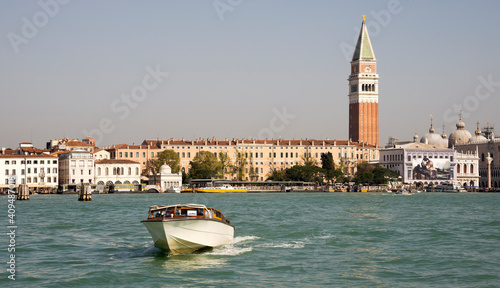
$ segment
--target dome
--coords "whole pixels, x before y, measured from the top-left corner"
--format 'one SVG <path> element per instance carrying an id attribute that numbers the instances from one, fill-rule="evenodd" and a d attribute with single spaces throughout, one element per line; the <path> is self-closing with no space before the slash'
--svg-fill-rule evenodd
<path id="1" fill-rule="evenodd" d="M 166 163 L 164 164 L 160 167 L 160 174 L 171 174 L 171 170 L 170 165 L 169 167 Z"/>
<path id="2" fill-rule="evenodd" d="M 469 131 L 468 132 L 465 128 L 465 124 L 466 123 L 462 122 L 462 116 L 460 112 L 460 117 L 459 121 L 456 125 L 457 129 L 453 132 L 450 135 L 448 143 L 449 143 L 449 147 L 451 147 L 458 144 L 467 144 L 472 136 Z"/>
<path id="3" fill-rule="evenodd" d="M 484 135 L 483 137 L 481 130 L 479 128 L 479 122 L 477 122 L 477 130 L 475 131 L 475 135 L 470 138 L 469 142 L 472 143 L 483 142 L 487 141 L 487 139 Z"/>
<path id="4" fill-rule="evenodd" d="M 434 129 L 431 122 L 431 126 L 428 133 L 427 133 L 421 138 L 420 142 L 426 144 L 432 145 L 440 147 L 444 145 L 443 144 L 442 138 L 439 134 L 435 133 Z"/>

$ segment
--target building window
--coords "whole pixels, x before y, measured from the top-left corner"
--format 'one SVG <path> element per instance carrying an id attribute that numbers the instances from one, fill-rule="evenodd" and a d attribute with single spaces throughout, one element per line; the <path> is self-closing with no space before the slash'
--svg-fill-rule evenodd
<path id="1" fill-rule="evenodd" d="M 132 175 L 132 170 L 130 166 L 128 169 L 128 175 Z"/>
<path id="2" fill-rule="evenodd" d="M 134 174 L 139 175 L 139 168 L 136 167 L 135 171 L 136 169 L 136 173 Z"/>
<path id="3" fill-rule="evenodd" d="M 128 152 L 125 152 L 125 157 L 128 157 Z"/>
<path id="4" fill-rule="evenodd" d="M 21 175 L 25 175 L 25 169 L 21 169 Z"/>
<path id="5" fill-rule="evenodd" d="M 9 175 L 9 171 L 7 168 L 5 171 L 5 175 L 8 176 Z"/>

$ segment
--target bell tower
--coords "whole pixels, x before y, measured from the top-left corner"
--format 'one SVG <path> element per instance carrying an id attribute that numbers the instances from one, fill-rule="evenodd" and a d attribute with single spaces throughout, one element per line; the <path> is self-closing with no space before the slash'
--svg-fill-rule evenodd
<path id="1" fill-rule="evenodd" d="M 379 130 L 378 107 L 378 81 L 379 77 L 377 73 L 377 61 L 375 57 L 365 22 L 365 15 L 363 15 L 363 21 L 351 63 L 351 73 L 348 79 L 349 83 L 349 140 L 356 142 L 360 142 L 377 146 L 379 145 Z"/>

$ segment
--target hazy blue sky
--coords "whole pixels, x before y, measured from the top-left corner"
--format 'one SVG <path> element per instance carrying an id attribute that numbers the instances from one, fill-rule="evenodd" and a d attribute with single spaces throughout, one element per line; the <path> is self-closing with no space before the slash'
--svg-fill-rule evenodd
<path id="1" fill-rule="evenodd" d="M 348 139 L 348 78 L 353 47 L 365 13 L 375 55 L 378 61 L 379 83 L 380 140 L 383 145 L 391 135 L 403 139 L 411 139 L 415 131 L 421 136 L 429 130 L 429 114 L 434 115 L 436 131 L 440 133 L 443 122 L 448 135 L 454 130 L 461 104 L 467 129 L 473 133 L 476 122 L 497 124 L 500 90 L 500 67 L 499 1 L 265 1 L 261 0 L 153 1 L 67 1 L 43 0 L 39 1 L 0 1 L 0 91 L 2 99 L 0 146 L 15 147 L 19 142 L 32 140 L 38 148 L 54 138 L 85 138 L 84 131 L 103 133 L 100 145 L 141 142 L 153 138 L 195 138 L 199 137 L 238 138 L 267 137 Z"/>

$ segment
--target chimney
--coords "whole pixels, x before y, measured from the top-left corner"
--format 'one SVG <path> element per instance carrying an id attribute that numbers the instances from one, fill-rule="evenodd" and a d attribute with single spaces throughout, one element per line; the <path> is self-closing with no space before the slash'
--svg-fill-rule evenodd
<path id="1" fill-rule="evenodd" d="M 6 148 L 4 147 L 2 147 L 2 155 L 5 155 Z"/>

